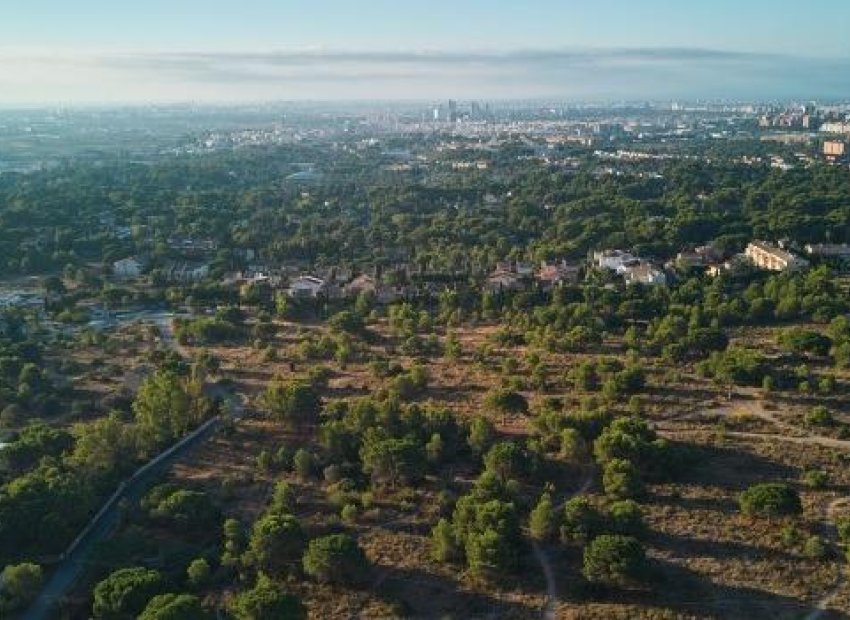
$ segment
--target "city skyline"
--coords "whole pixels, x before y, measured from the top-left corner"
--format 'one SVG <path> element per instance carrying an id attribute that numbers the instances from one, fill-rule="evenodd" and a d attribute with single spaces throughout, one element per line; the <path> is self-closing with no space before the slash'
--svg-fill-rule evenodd
<path id="1" fill-rule="evenodd" d="M 0 105 L 32 103 L 233 102 L 316 99 L 545 98 L 573 99 L 674 98 L 750 99 L 765 98 L 840 98 L 850 96 L 850 87 L 839 77 L 850 73 L 850 48 L 841 32 L 850 21 L 850 6 L 831 0 L 807 4 L 804 20 L 798 3 L 751 1 L 744 7 L 729 1 L 696 4 L 684 8 L 669 0 L 586 2 L 560 3 L 548 0 L 525 3 L 520 8 L 475 0 L 457 6 L 442 0 L 403 6 L 381 0 L 366 5 L 325 0 L 307 4 L 251 0 L 238 4 L 187 0 L 175 8 L 162 0 L 153 0 L 142 7 L 88 0 L 71 4 L 50 0 L 0 9 Z"/>

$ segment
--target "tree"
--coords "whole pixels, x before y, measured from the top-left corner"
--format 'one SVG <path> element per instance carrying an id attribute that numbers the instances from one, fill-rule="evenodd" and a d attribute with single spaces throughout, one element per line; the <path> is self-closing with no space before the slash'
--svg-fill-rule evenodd
<path id="1" fill-rule="evenodd" d="M 556 518 L 552 502 L 551 494 L 544 493 L 533 510 L 531 512 L 529 518 L 529 528 L 532 538 L 543 541 L 551 538 L 555 532 L 556 524 Z"/>
<path id="2" fill-rule="evenodd" d="M 180 531 L 187 532 L 203 532 L 208 531 L 220 522 L 221 512 L 206 493 L 184 489 L 168 489 L 168 492 L 158 494 L 151 500 L 151 494 L 163 487 L 156 487 L 143 501 L 143 505 L 149 509 L 149 513 L 152 519 L 168 524 Z"/>
<path id="3" fill-rule="evenodd" d="M 381 438 L 378 434 L 368 433 L 360 452 L 361 459 L 363 463 L 363 471 L 371 476 L 373 483 L 380 485 L 387 485 L 394 488 L 401 483 L 407 484 L 420 480 L 425 473 L 426 457 L 421 445 L 412 435 L 402 439 L 392 438 Z"/>
<path id="4" fill-rule="evenodd" d="M 493 445 L 487 453 L 484 460 L 486 471 L 491 472 L 504 482 L 508 480 L 517 478 L 523 475 L 528 469 L 527 457 L 522 448 L 514 442 L 506 441 Z"/>
<path id="5" fill-rule="evenodd" d="M 603 486 L 606 494 L 622 499 L 640 497 L 643 493 L 644 489 L 640 474 L 637 469 L 630 461 L 623 459 L 612 459 L 605 464 L 603 474 Z"/>
<path id="6" fill-rule="evenodd" d="M 602 518 L 598 511 L 591 503 L 588 497 L 584 495 L 577 495 L 566 502 L 564 506 L 562 524 L 560 532 L 562 540 L 566 542 L 586 541 L 592 538 L 600 529 Z"/>
<path id="7" fill-rule="evenodd" d="M 599 463 L 604 464 L 613 459 L 625 459 L 637 463 L 645 463 L 651 461 L 653 454 L 653 442 L 656 438 L 656 434 L 649 426 L 646 421 L 636 417 L 619 417 L 607 426 L 594 443 L 594 455 Z"/>
<path id="8" fill-rule="evenodd" d="M 431 554 L 433 559 L 439 562 L 449 562 L 458 558 L 458 551 L 457 540 L 453 529 L 450 523 L 447 519 L 441 518 L 431 532 Z"/>
<path id="9" fill-rule="evenodd" d="M 503 415 L 522 414 L 528 413 L 528 401 L 523 395 L 515 391 L 506 389 L 499 389 L 488 394 L 485 399 L 485 404 L 488 408 L 496 413 Z"/>
<path id="10" fill-rule="evenodd" d="M 116 619 L 139 614 L 152 597 L 161 593 L 165 586 L 163 576 L 157 571 L 140 567 L 117 570 L 96 585 L 94 592 L 93 614 L 98 618 Z"/>
<path id="11" fill-rule="evenodd" d="M 316 467 L 315 458 L 312 453 L 304 448 L 299 448 L 293 457 L 293 467 L 298 476 L 304 479 L 309 478 L 313 473 Z"/>
<path id="12" fill-rule="evenodd" d="M 129 463 L 128 455 L 134 455 L 136 439 L 131 427 L 123 422 L 118 413 L 113 412 L 106 416 L 87 423 L 75 425 L 73 429 L 73 434 L 75 438 L 74 448 L 70 458 L 73 463 L 88 474 L 94 476 L 126 467 Z"/>
<path id="13" fill-rule="evenodd" d="M 274 513 L 267 513 L 256 522 L 253 529 L 249 545 L 249 555 L 255 567 L 265 572 L 277 574 L 293 567 L 301 557 L 305 543 L 305 536 L 299 522 L 294 516 Z"/>
<path id="14" fill-rule="evenodd" d="M 191 405 L 190 398 L 177 375 L 169 371 L 158 371 L 144 380 L 138 391 L 133 405 L 133 409 L 144 446 L 148 449 L 156 448 L 184 434 L 190 427 L 192 421 L 190 417 Z"/>
<path id="15" fill-rule="evenodd" d="M 250 590 L 241 593 L 236 596 L 230 606 L 230 611 L 237 620 L 303 620 L 307 616 L 305 608 L 299 599 L 293 595 L 285 592 L 282 587 L 277 585 L 267 576 L 261 573 L 258 577 L 255 586 Z"/>
<path id="16" fill-rule="evenodd" d="M 644 549 L 638 540 L 630 536 L 614 535 L 602 535 L 593 539 L 584 550 L 583 565 L 583 574 L 588 581 L 599 584 L 624 586 L 639 581 L 645 574 L 647 562 Z"/>
<path id="17" fill-rule="evenodd" d="M 43 571 L 39 565 L 25 562 L 20 564 L 6 566 L 0 575 L 0 584 L 2 584 L 2 591 L 0 591 L 0 599 L 3 603 L 0 607 L 0 616 L 4 608 L 13 611 L 24 608 L 34 600 L 42 586 L 43 578 Z"/>
<path id="18" fill-rule="evenodd" d="M 195 588 L 201 588 L 208 584 L 212 572 L 209 562 L 204 558 L 197 558 L 191 562 L 187 568 L 187 579 L 189 584 Z"/>
<path id="19" fill-rule="evenodd" d="M 485 453 L 492 443 L 495 436 L 495 428 L 491 421 L 481 416 L 474 418 L 470 424 L 468 442 L 472 450 L 477 454 L 481 454 Z"/>
<path id="20" fill-rule="evenodd" d="M 796 490 L 784 483 L 762 483 L 750 487 L 739 495 L 739 505 L 743 514 L 750 516 L 761 516 L 772 517 L 801 514 L 802 510 L 801 500 Z"/>
<path id="21" fill-rule="evenodd" d="M 279 381 L 274 381 L 268 387 L 264 396 L 264 401 L 274 419 L 291 425 L 298 426 L 302 424 L 312 424 L 317 422 L 321 409 L 321 399 L 313 387 L 306 383 L 297 381 L 286 383 Z"/>
<path id="22" fill-rule="evenodd" d="M 230 518 L 225 521 L 223 528 L 223 549 L 221 559 L 221 565 L 227 567 L 238 567 L 245 547 L 245 535 L 241 524 L 236 519 Z"/>
<path id="23" fill-rule="evenodd" d="M 150 600 L 138 618 L 138 620 L 206 620 L 209 616 L 201 605 L 200 599 L 193 595 L 168 593 L 155 596 Z"/>
<path id="24" fill-rule="evenodd" d="M 644 533 L 646 528 L 643 519 L 643 515 L 640 506 L 634 500 L 622 500 L 613 503 L 609 506 L 608 510 L 611 527 L 615 533 L 625 535 L 639 537 Z"/>
<path id="25" fill-rule="evenodd" d="M 352 537 L 345 534 L 334 534 L 311 540 L 303 557 L 303 568 L 308 575 L 321 582 L 348 583 L 354 582 L 366 572 L 368 564 L 365 554 L 356 541 Z"/>

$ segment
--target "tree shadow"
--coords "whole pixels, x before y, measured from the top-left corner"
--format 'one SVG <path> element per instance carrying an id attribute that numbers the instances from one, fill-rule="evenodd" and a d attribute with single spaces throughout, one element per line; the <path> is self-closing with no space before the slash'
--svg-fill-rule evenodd
<path id="1" fill-rule="evenodd" d="M 618 603 L 629 603 L 637 605 L 661 605 L 678 614 L 686 616 L 743 619 L 767 618 L 776 619 L 795 619 L 804 618 L 817 609 L 814 605 L 783 595 L 749 587 L 731 586 L 711 582 L 704 576 L 678 565 L 662 562 L 655 562 L 652 567 L 652 585 L 650 589 L 637 591 L 618 590 L 594 595 L 599 600 L 615 598 Z M 823 620 L 850 619 L 849 613 L 835 609 L 828 609 L 819 617 Z"/>
<path id="2" fill-rule="evenodd" d="M 732 541 L 709 540 L 682 536 L 663 532 L 653 531 L 647 537 L 648 542 L 653 546 L 674 551 L 689 558 L 707 556 L 726 559 L 730 558 L 749 561 L 763 559 L 776 562 L 791 561 L 797 559 L 793 554 L 780 550 Z"/>
<path id="3" fill-rule="evenodd" d="M 683 484 L 706 487 L 712 487 L 729 491 L 741 491 L 754 484 L 774 479 L 796 478 L 798 472 L 793 468 L 762 456 L 738 449 L 727 448 L 719 446 L 688 444 L 688 450 L 695 465 L 690 467 L 686 475 L 679 482 Z"/>
<path id="4" fill-rule="evenodd" d="M 540 616 L 540 609 L 514 600 L 502 600 L 483 591 L 472 591 L 463 588 L 454 580 L 445 576 L 426 572 L 420 569 L 381 566 L 379 569 L 381 582 L 376 591 L 376 595 L 391 603 L 399 605 L 404 618 L 472 619 L 481 618 L 531 618 Z"/>

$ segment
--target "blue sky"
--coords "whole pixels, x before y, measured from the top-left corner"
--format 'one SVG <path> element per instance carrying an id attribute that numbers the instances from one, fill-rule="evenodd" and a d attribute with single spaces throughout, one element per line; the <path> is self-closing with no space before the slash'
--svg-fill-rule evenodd
<path id="1" fill-rule="evenodd" d="M 491 97 L 556 96 L 567 98 L 617 97 L 752 96 L 841 96 L 850 74 L 836 75 L 850 66 L 850 3 L 846 0 L 677 0 L 452 0 L 313 0 L 305 3 L 280 0 L 0 0 L 0 102 L 55 100 L 231 100 L 382 97 L 417 98 L 446 95 Z"/>

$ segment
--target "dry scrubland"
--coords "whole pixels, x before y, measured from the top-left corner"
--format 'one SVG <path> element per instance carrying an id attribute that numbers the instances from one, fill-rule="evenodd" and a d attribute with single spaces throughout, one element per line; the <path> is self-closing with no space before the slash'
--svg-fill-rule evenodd
<path id="1" fill-rule="evenodd" d="M 696 376 L 690 367 L 669 368 L 660 360 L 645 360 L 650 379 L 642 403 L 643 413 L 664 437 L 693 446 L 700 457 L 679 482 L 652 485 L 641 505 L 650 531 L 645 539 L 654 574 L 647 588 L 588 595 L 579 591 L 580 549 L 551 543 L 543 550 L 553 566 L 558 596 L 548 609 L 558 618 L 660 617 L 802 618 L 823 601 L 827 616 L 843 617 L 839 610 L 850 609 L 850 589 L 830 521 L 850 507 L 842 501 L 850 487 L 847 465 L 850 444 L 818 445 L 829 433 L 804 426 L 803 413 L 810 407 L 805 398 L 766 397 L 760 390 L 736 390 L 728 402 L 726 391 Z M 415 489 L 371 494 L 369 503 L 346 528 L 357 535 L 373 566 L 356 587 L 326 586 L 292 579 L 289 585 L 305 602 L 311 618 L 486 616 L 525 618 L 539 616 L 548 605 L 543 567 L 531 552 L 525 558 L 516 579 L 483 585 L 456 566 L 431 561 L 429 531 L 439 516 L 439 481 L 431 478 Z M 255 415 L 205 444 L 169 472 L 173 481 L 214 494 L 228 515 L 251 524 L 263 510 L 276 481 L 287 476 L 298 497 L 296 513 L 311 536 L 340 526 L 340 500 L 318 479 L 300 479 L 293 474 L 266 474 L 256 467 L 257 454 L 284 446 L 309 446 L 316 440 L 308 429 L 295 433 Z M 438 357 L 427 360 L 429 387 L 417 400 L 447 406 L 463 417 L 485 412 L 484 396 L 503 380 L 502 360 L 518 359 L 520 376 L 527 347 L 491 347 L 487 361 L 473 361 L 473 353 L 490 340 L 494 327 L 482 326 L 456 330 L 464 352 L 458 361 Z M 304 334 L 320 332 L 322 327 L 279 323 L 273 345 L 279 361 L 272 361 L 251 347 L 217 347 L 211 351 L 222 360 L 218 375 L 231 379 L 256 411 L 261 411 L 260 396 L 269 380 L 304 375 L 311 365 L 297 360 L 296 347 Z M 91 346 L 76 351 L 80 386 L 94 394 L 132 388 L 149 367 L 136 361 L 153 343 L 150 330 L 138 329 L 111 338 L 108 365 L 103 365 Z M 804 510 L 792 529 L 785 519 L 752 519 L 739 513 L 736 496 L 750 484 L 774 480 L 793 480 L 801 492 Z M 565 378 L 570 368 L 583 358 L 622 355 L 618 342 L 606 342 L 602 353 L 589 356 L 545 354 L 546 388 L 526 391 L 533 415 L 547 397 L 558 396 L 569 410 L 595 395 L 577 393 Z M 328 364 L 330 379 L 322 395 L 325 401 L 370 395 L 384 387 L 385 380 L 374 376 L 366 363 Z M 385 325 L 379 325 L 380 344 L 371 345 L 372 353 L 398 360 L 407 368 L 416 360 L 398 356 L 396 340 Z M 523 435 L 531 432 L 527 417 L 492 416 L 501 435 Z M 803 553 L 802 542 L 811 534 L 821 534 L 832 546 L 827 559 L 810 559 Z M 554 481 L 557 495 L 564 497 L 582 483 L 583 471 L 566 469 L 564 479 Z M 827 472 L 828 482 L 823 489 L 810 489 L 800 481 L 803 472 L 814 468 Z M 454 471 L 450 487 L 468 489 L 476 471 Z M 768 353 L 775 334 L 762 330 L 747 335 L 750 344 L 761 344 Z M 212 588 L 206 595 L 210 601 L 225 602 L 232 593 Z M 598 474 L 590 491 L 599 493 Z M 626 411 L 626 402 L 608 405 Z"/>

